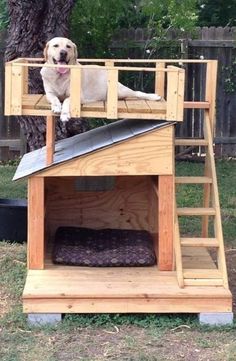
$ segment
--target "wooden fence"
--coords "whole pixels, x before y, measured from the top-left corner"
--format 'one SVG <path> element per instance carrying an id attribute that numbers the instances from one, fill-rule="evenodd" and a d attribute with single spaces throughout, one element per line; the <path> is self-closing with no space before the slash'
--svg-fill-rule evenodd
<path id="1" fill-rule="evenodd" d="M 172 29 L 167 32 L 165 41 L 160 42 L 153 40 L 152 35 L 145 29 L 124 29 L 115 35 L 111 47 L 114 54 L 122 54 L 127 57 L 146 57 L 168 58 L 168 53 L 173 58 L 178 57 L 194 59 L 202 58 L 218 60 L 218 77 L 217 90 L 216 113 L 216 129 L 215 133 L 216 155 L 220 157 L 236 157 L 236 27 L 204 27 L 196 29 L 191 39 L 181 32 Z M 191 64 L 186 67 L 188 80 L 185 97 L 189 100 L 202 100 L 204 96 L 205 69 L 203 65 Z M 185 122 L 177 128 L 177 135 L 181 135 L 181 137 L 197 136 L 202 137 L 202 112 L 199 110 L 187 110 L 185 113 Z"/>
<path id="2" fill-rule="evenodd" d="M 167 34 L 167 41 L 157 42 L 153 42 L 153 38 L 147 30 L 143 29 L 122 29 L 114 37 L 111 46 L 111 51 L 116 58 L 147 58 L 151 57 L 166 58 L 175 57 L 190 58 L 194 59 L 202 57 L 206 59 L 218 59 L 218 73 L 215 140 L 217 157 L 236 157 L 236 28 L 206 27 L 202 28 L 197 28 L 192 39 L 176 30 L 170 30 Z M 3 92 L 1 87 L 0 94 L 0 149 L 6 150 L 0 152 L 0 161 L 5 151 L 5 156 L 12 156 L 6 149 L 17 149 L 20 151 L 20 133 L 18 124 L 11 117 L 4 120 L 3 113 Z M 204 96 L 205 65 L 191 64 L 186 67 L 188 79 L 188 83 L 186 87 L 186 99 L 191 100 L 202 100 Z M 186 120 L 182 125 L 178 125 L 177 132 L 181 137 L 202 136 L 202 115 L 201 110 L 185 110 L 185 116 Z M 1 85 L 3 82 L 3 36 L 0 39 L 0 77 Z M 21 151 L 25 148 L 21 146 Z"/>
<path id="3" fill-rule="evenodd" d="M 21 133 L 19 125 L 16 120 L 12 117 L 5 117 L 4 114 L 4 54 L 5 46 L 6 32 L 0 32 L 0 161 L 6 161 L 14 158 L 25 152 L 26 147 L 23 135 Z"/>

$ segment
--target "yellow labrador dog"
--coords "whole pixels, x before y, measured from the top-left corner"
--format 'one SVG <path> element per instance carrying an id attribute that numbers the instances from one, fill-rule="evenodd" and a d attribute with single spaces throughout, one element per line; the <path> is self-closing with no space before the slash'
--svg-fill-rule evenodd
<path id="1" fill-rule="evenodd" d="M 60 118 L 64 123 L 70 119 L 70 95 L 69 91 L 70 79 L 70 69 L 63 66 L 66 65 L 73 65 L 78 64 L 77 59 L 77 47 L 72 41 L 66 38 L 57 37 L 50 40 L 46 45 L 44 52 L 45 59 L 47 64 L 56 64 L 61 66 L 55 68 L 43 67 L 41 71 L 46 96 L 51 105 L 51 108 L 54 113 L 61 113 Z M 81 91 L 81 103 L 83 104 L 91 102 L 106 100 L 107 94 L 107 71 L 98 66 L 97 68 L 85 69 L 82 68 Z M 156 94 L 149 94 L 139 91 L 134 91 L 118 82 L 118 99 L 124 99 L 128 97 L 132 97 L 149 100 L 153 100 L 157 101 L 162 98 Z"/>

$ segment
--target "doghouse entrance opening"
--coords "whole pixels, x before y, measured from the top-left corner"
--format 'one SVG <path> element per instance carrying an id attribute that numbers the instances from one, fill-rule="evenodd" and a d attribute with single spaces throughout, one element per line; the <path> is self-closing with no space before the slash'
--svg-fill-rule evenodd
<path id="1" fill-rule="evenodd" d="M 119 177 L 106 177 L 106 187 L 100 187 L 102 178 L 100 176 L 98 190 L 94 190 L 98 177 L 85 177 L 85 181 L 76 177 L 53 177 L 46 180 L 47 195 L 46 204 L 46 218 L 48 237 L 54 245 L 50 256 L 55 264 L 97 267 L 136 266 L 149 266 L 157 264 L 157 196 L 153 189 L 151 176 L 121 176 Z"/>

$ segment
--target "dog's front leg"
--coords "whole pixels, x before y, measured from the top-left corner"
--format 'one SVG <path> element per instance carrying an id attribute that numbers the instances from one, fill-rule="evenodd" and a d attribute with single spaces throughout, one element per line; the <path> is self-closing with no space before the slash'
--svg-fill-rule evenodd
<path id="1" fill-rule="evenodd" d="M 70 114 L 70 99 L 69 97 L 64 100 L 62 105 L 61 114 L 60 118 L 62 122 L 67 122 L 70 118 L 71 117 Z"/>
<path id="2" fill-rule="evenodd" d="M 51 105 L 51 109 L 53 113 L 61 113 L 62 107 L 62 105 L 60 101 L 57 96 L 53 93 L 49 92 L 46 92 L 46 96 L 48 101 Z"/>

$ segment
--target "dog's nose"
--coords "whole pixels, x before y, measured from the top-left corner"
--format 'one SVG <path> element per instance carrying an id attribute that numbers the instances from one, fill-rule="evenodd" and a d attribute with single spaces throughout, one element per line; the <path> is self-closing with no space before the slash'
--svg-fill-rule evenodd
<path id="1" fill-rule="evenodd" d="M 62 59 L 66 59 L 67 55 L 67 51 L 65 50 L 61 50 L 60 53 L 60 58 Z"/>

